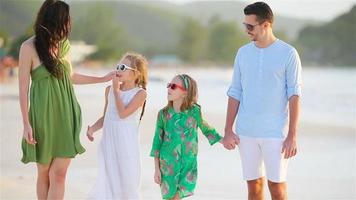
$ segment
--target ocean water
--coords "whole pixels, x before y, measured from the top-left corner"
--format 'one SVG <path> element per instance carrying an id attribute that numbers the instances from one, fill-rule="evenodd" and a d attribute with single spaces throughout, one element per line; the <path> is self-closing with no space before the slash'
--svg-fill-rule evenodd
<path id="1" fill-rule="evenodd" d="M 355 126 L 356 120 L 356 69 L 344 68 L 340 69 L 336 68 L 312 68 L 304 67 L 302 75 L 303 83 L 302 87 L 301 108 L 301 121 L 313 123 L 341 126 Z M 211 113 L 225 113 L 227 105 L 227 97 L 226 93 L 230 85 L 232 74 L 232 69 L 224 69 L 191 69 L 167 70 L 163 72 L 155 71 L 151 73 L 151 80 L 148 86 L 148 105 L 158 109 L 166 104 L 166 83 L 170 81 L 175 74 L 180 73 L 186 73 L 192 76 L 198 82 L 199 94 L 199 103 L 202 105 L 203 111 Z"/>
<path id="2" fill-rule="evenodd" d="M 303 88 L 301 122 L 298 140 L 298 155 L 290 161 L 288 180 L 289 199 L 356 199 L 356 136 L 355 132 L 356 70 L 344 68 L 311 68 L 305 67 L 303 73 Z M 232 69 L 211 68 L 207 69 L 197 68 L 184 68 L 180 69 L 150 69 L 148 90 L 147 111 L 141 125 L 142 146 L 142 184 L 141 191 L 143 199 L 151 200 L 160 198 L 159 188 L 152 182 L 153 170 L 153 161 L 148 155 L 150 150 L 154 129 L 155 113 L 166 104 L 166 84 L 178 73 L 187 73 L 197 80 L 199 88 L 199 103 L 209 119 L 209 123 L 215 125 L 218 130 L 223 130 L 227 99 L 226 92 L 231 81 Z M 0 199 L 35 199 L 35 184 L 36 169 L 35 165 L 24 165 L 19 161 L 22 155 L 20 145 L 22 135 L 21 116 L 18 101 L 18 89 L 17 80 L 6 84 L 0 84 L 0 105 L 1 195 Z M 247 198 L 246 185 L 241 176 L 241 168 L 238 151 L 226 151 L 223 147 L 218 145 L 210 146 L 202 136 L 199 146 L 199 174 L 198 185 L 195 196 L 189 199 L 227 200 Z M 97 146 L 100 136 L 95 143 L 90 143 L 85 137 L 86 125 L 94 122 L 102 113 L 104 105 L 104 90 L 109 83 L 86 85 L 75 85 L 75 91 L 83 112 L 82 142 L 87 150 L 85 154 L 76 157 L 72 162 L 68 175 L 66 199 L 84 199 L 95 182 L 97 167 Z M 76 71 L 92 75 L 104 75 L 109 69 L 98 69 L 76 68 Z M 20 186 L 22 190 L 18 192 Z"/>
<path id="3" fill-rule="evenodd" d="M 300 118 L 301 122 L 306 122 L 339 126 L 355 127 L 356 119 L 356 68 L 339 68 L 303 67 L 302 80 L 301 114 Z M 227 97 L 226 93 L 230 85 L 233 72 L 231 68 L 209 68 L 205 69 L 197 67 L 185 68 L 174 69 L 170 68 L 164 69 L 149 69 L 149 76 L 148 91 L 147 108 L 159 109 L 166 105 L 167 101 L 166 99 L 167 95 L 166 85 L 176 74 L 185 73 L 193 77 L 198 83 L 199 102 L 204 112 L 215 113 L 221 114 L 226 112 L 227 104 Z M 103 95 L 104 90 L 103 87 L 111 83 L 104 83 L 88 86 L 76 86 L 76 92 L 80 95 L 88 96 L 95 95 Z M 95 70 L 90 70 L 79 67 L 80 72 L 92 74 L 105 74 L 109 69 Z"/>

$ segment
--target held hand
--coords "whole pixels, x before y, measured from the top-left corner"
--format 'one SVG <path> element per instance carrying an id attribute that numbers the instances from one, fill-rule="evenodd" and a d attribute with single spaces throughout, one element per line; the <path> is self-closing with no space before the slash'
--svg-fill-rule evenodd
<path id="1" fill-rule="evenodd" d="M 154 182 L 158 184 L 159 186 L 161 183 L 161 174 L 160 170 L 155 170 L 154 177 Z"/>
<path id="2" fill-rule="evenodd" d="M 296 155 L 297 154 L 297 150 L 296 139 L 293 137 L 287 137 L 283 143 L 282 151 L 282 155 L 284 152 L 284 158 L 287 159 L 292 157 Z"/>
<path id="3" fill-rule="evenodd" d="M 110 72 L 104 76 L 102 77 L 103 81 L 103 82 L 107 82 L 113 79 L 116 75 L 116 71 L 111 71 L 113 72 Z"/>
<path id="4" fill-rule="evenodd" d="M 223 139 L 223 144 L 226 149 L 231 150 L 235 149 L 236 145 L 238 145 L 240 140 L 239 141 L 239 137 L 231 130 L 227 131 L 225 131 L 225 135 Z"/>
<path id="5" fill-rule="evenodd" d="M 35 145 L 37 143 L 33 137 L 33 135 L 32 128 L 30 124 L 26 124 L 25 126 L 24 124 L 23 137 L 26 141 L 28 144 Z"/>
<path id="6" fill-rule="evenodd" d="M 88 138 L 91 142 L 95 140 L 94 139 L 93 135 L 94 133 L 90 126 L 88 126 L 87 129 L 87 133 L 86 134 Z"/>

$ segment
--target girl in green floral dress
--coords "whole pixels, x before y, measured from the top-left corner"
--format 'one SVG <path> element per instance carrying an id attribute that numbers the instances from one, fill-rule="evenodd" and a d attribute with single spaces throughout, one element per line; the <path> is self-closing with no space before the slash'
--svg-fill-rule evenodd
<path id="1" fill-rule="evenodd" d="M 221 136 L 216 131 L 213 127 L 211 127 L 203 120 L 200 107 L 197 103 L 197 84 L 190 76 L 183 74 L 176 76 L 168 86 L 168 105 L 159 111 L 157 121 L 155 135 L 153 141 L 152 149 L 150 154 L 155 160 L 155 174 L 154 178 L 156 183 L 160 185 L 163 199 L 179 199 L 193 195 L 196 184 L 197 176 L 197 167 L 198 137 L 197 132 L 198 126 L 212 145 L 221 140 Z"/>

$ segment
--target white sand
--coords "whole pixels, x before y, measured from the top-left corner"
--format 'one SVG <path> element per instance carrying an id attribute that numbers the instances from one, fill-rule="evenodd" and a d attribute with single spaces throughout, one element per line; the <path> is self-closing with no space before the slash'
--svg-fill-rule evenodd
<path id="1" fill-rule="evenodd" d="M 289 162 L 288 189 L 289 199 L 356 199 L 356 161 L 355 130 L 352 124 L 346 125 L 336 125 L 328 123 L 315 123 L 302 119 L 298 138 L 299 154 Z M 0 108 L 1 118 L 0 122 L 1 150 L 1 180 L 0 184 L 1 192 L 0 199 L 35 199 L 36 173 L 36 167 L 34 163 L 25 165 L 20 162 L 22 154 L 20 144 L 22 133 L 22 121 L 18 102 L 17 85 L 16 80 L 0 86 Z M 240 159 L 237 151 L 226 151 L 220 144 L 210 147 L 205 138 L 200 136 L 199 157 L 199 171 L 197 188 L 194 196 L 188 199 L 220 200 L 237 199 L 247 199 L 246 183 L 242 180 Z M 84 199 L 94 183 L 97 169 L 97 158 L 96 151 L 100 135 L 94 143 L 90 143 L 84 136 L 85 127 L 99 117 L 103 108 L 104 88 L 106 84 L 91 86 L 76 86 L 76 91 L 83 113 L 82 143 L 87 150 L 84 154 L 77 156 L 72 162 L 68 173 L 65 199 Z M 159 107 L 164 106 L 165 96 L 158 99 L 156 95 L 162 95 L 166 92 L 151 91 L 154 97 L 149 98 L 146 112 L 141 125 L 142 178 L 141 195 L 144 200 L 153 200 L 160 199 L 159 187 L 153 183 L 153 162 L 149 155 L 153 135 L 156 116 Z M 219 130 L 223 131 L 226 110 L 213 108 L 217 105 L 206 104 L 208 94 L 202 90 L 200 97 L 202 104 L 205 114 L 208 121 Z M 155 89 L 164 88 L 165 83 L 157 82 L 151 84 Z M 162 71 L 153 71 L 150 76 L 161 76 Z M 226 91 L 222 90 L 218 96 L 224 98 Z M 174 71 L 163 72 L 170 78 Z M 264 195 L 269 199 L 267 189 Z M 219 77 L 226 76 L 221 72 Z"/>

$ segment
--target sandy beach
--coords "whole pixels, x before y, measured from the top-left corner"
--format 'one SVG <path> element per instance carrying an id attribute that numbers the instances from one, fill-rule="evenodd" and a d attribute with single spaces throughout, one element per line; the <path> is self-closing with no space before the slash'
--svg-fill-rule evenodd
<path id="1" fill-rule="evenodd" d="M 301 117 L 298 142 L 299 152 L 297 156 L 290 161 L 288 175 L 288 189 L 289 199 L 301 200 L 310 199 L 316 200 L 335 199 L 351 200 L 356 198 L 356 158 L 355 105 L 356 71 L 352 69 L 338 72 L 330 71 L 317 82 L 314 81 L 315 75 L 319 75 L 322 69 L 304 69 L 303 106 L 303 112 Z M 183 70 L 167 69 L 169 70 L 151 70 L 148 91 L 149 95 L 145 115 L 140 126 L 142 171 L 141 196 L 142 200 L 156 200 L 161 198 L 159 188 L 153 181 L 153 159 L 149 156 L 155 125 L 155 121 L 158 110 L 166 104 L 165 87 L 166 83 L 176 73 L 186 71 L 197 79 L 200 91 L 199 98 L 207 121 L 223 134 L 227 99 L 226 92 L 231 76 L 231 69 Z M 17 78 L 7 83 L 0 85 L 0 114 L 1 164 L 0 199 L 36 199 L 36 167 L 34 163 L 23 165 L 20 161 L 22 155 L 20 143 L 22 136 L 22 122 L 18 99 L 18 89 Z M 209 200 L 226 200 L 247 199 L 247 192 L 246 185 L 242 178 L 239 154 L 237 150 L 227 152 L 220 143 L 211 147 L 201 133 L 200 135 L 198 166 L 199 171 L 197 187 L 194 196 L 186 199 Z M 94 142 L 90 142 L 85 136 L 86 126 L 96 120 L 103 113 L 104 89 L 109 83 L 104 84 L 75 86 L 77 97 L 82 109 L 83 117 L 83 124 L 81 140 L 86 152 L 73 159 L 68 173 L 65 199 L 84 199 L 94 184 L 97 172 L 97 146 L 100 140 L 101 131 L 98 132 Z M 77 71 L 94 75 L 103 75 L 109 70 L 90 70 L 81 68 Z M 266 188 L 265 194 L 266 199 L 270 199 Z"/>

